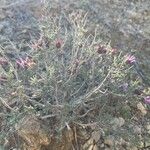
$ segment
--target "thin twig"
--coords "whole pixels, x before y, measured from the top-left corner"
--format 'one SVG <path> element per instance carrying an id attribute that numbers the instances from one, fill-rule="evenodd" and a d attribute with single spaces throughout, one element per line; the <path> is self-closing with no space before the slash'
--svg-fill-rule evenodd
<path id="1" fill-rule="evenodd" d="M 80 104 L 85 102 L 81 101 L 89 98 L 95 93 L 99 90 L 100 90 L 100 89 L 103 85 L 105 81 L 106 81 L 109 76 L 111 72 L 111 70 L 110 70 L 104 79 L 99 85 L 100 86 L 98 86 L 92 90 L 90 90 L 90 92 L 86 94 L 85 95 L 80 97 L 75 101 L 74 100 L 75 105 L 79 105 Z"/>
<path id="2" fill-rule="evenodd" d="M 49 114 L 51 115 L 46 115 L 39 118 L 44 119 L 45 119 L 54 117 L 60 115 L 58 114 Z"/>
<path id="3" fill-rule="evenodd" d="M 73 123 L 74 123 L 83 127 L 94 126 L 98 124 L 98 122 L 89 123 L 85 124 L 79 123 L 74 121 Z"/>
<path id="4" fill-rule="evenodd" d="M 14 111 L 14 109 L 7 104 L 5 100 L 3 100 L 0 96 L 0 99 L 3 105 L 7 108 L 12 111 Z"/>
<path id="5" fill-rule="evenodd" d="M 82 115 L 77 116 L 80 118 L 81 118 L 85 117 L 89 112 L 93 110 L 93 108 L 90 109 L 85 113 Z"/>
<path id="6" fill-rule="evenodd" d="M 99 86 L 94 89 L 93 90 L 93 91 L 88 93 L 86 97 L 87 98 L 88 98 L 94 93 L 100 89 L 103 85 L 104 83 L 107 79 L 110 74 L 111 71 L 110 70 L 104 79 L 100 84 Z"/>

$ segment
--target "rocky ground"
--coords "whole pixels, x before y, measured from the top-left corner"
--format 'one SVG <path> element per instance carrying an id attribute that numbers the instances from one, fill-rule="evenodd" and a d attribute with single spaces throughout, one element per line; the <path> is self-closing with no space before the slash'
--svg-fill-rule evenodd
<path id="1" fill-rule="evenodd" d="M 62 17 L 64 13 L 80 12 L 87 13 L 88 32 L 92 33 L 97 28 L 98 33 L 101 38 L 107 43 L 109 42 L 112 47 L 126 51 L 136 53 L 134 52 L 138 50 L 139 64 L 142 67 L 145 74 L 149 79 L 150 69 L 150 9 L 150 0 L 127 0 L 123 1 L 119 0 L 85 0 L 81 1 L 77 0 L 55 0 L 53 1 L 49 0 L 49 5 L 50 11 L 52 15 L 57 15 Z M 36 2 L 33 0 L 8 0 L 10 1 L 0 0 L 0 44 L 1 48 L 9 58 L 13 60 L 22 55 L 26 54 L 28 51 L 28 44 L 34 39 L 38 39 L 40 30 L 39 23 L 42 14 L 41 9 L 47 2 L 44 0 L 36 0 Z M 72 130 L 65 132 L 61 142 L 57 142 L 53 139 L 50 143 L 46 135 L 45 131 L 45 127 L 40 126 L 41 119 L 40 121 L 31 117 L 23 120 L 22 121 L 23 126 L 19 127 L 21 137 L 26 139 L 27 141 L 32 138 L 32 142 L 38 141 L 35 147 L 39 146 L 38 144 L 47 145 L 51 145 L 51 149 L 60 149 L 67 150 L 71 149 L 71 143 L 78 133 L 81 144 L 74 140 L 75 145 L 79 144 L 77 148 L 78 150 L 82 143 L 82 148 L 86 150 L 109 149 L 114 149 L 111 147 L 114 139 L 110 134 L 106 139 L 101 139 L 101 134 L 97 126 L 94 124 L 89 125 L 92 128 L 89 133 L 83 129 L 79 134 L 80 127 L 74 127 Z M 135 126 L 135 132 L 143 136 L 142 134 L 146 134 L 145 143 L 143 144 L 141 149 L 150 149 L 150 122 L 149 118 L 140 117 L 140 123 Z M 132 147 L 121 138 L 116 143 L 118 150 L 127 149 L 137 150 L 138 148 L 136 146 Z M 122 117 L 118 118 L 114 118 L 112 121 L 116 130 L 124 125 L 124 121 Z M 27 130 L 26 128 L 26 124 L 30 123 L 30 120 L 35 120 L 31 123 L 30 127 L 37 125 L 35 128 L 37 127 L 41 128 L 41 137 L 35 129 L 35 133 L 32 133 L 32 128 Z M 142 104 L 138 104 L 137 108 L 141 114 L 141 115 L 146 116 L 149 112 Z M 10 141 L 5 142 L 6 147 L 10 147 Z M 143 127 L 142 122 L 147 133 L 143 132 Z M 84 129 L 88 125 L 81 125 Z M 26 135 L 22 134 L 26 131 Z M 31 132 L 33 136 L 29 136 Z M 45 145 L 42 149 L 46 149 Z M 40 138 L 38 140 L 34 137 Z M 143 121 L 147 121 L 144 124 Z"/>

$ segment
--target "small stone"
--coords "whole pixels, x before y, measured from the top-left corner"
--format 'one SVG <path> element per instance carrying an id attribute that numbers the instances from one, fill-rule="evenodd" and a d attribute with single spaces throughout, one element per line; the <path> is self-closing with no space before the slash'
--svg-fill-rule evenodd
<path id="1" fill-rule="evenodd" d="M 83 145 L 83 149 L 85 150 L 91 147 L 92 145 L 93 147 L 94 142 L 92 138 L 91 138 Z"/>
<path id="2" fill-rule="evenodd" d="M 144 140 L 145 144 L 145 145 L 147 148 L 150 144 L 150 139 L 148 138 L 149 139 L 145 139 L 145 142 Z"/>
<path id="3" fill-rule="evenodd" d="M 148 124 L 147 126 L 146 124 L 147 133 L 150 134 L 150 124 Z"/>
<path id="4" fill-rule="evenodd" d="M 121 117 L 117 118 L 114 118 L 111 123 L 114 130 L 118 128 L 123 126 L 125 122 L 125 120 Z"/>
<path id="5" fill-rule="evenodd" d="M 138 110 L 142 113 L 143 116 L 147 114 L 147 110 L 146 109 L 140 101 L 137 105 Z"/>
<path id="6" fill-rule="evenodd" d="M 138 150 L 138 148 L 134 146 L 135 147 L 130 148 L 133 150 Z"/>
<path id="7" fill-rule="evenodd" d="M 96 145 L 94 145 L 93 148 L 93 150 L 98 150 L 98 146 Z"/>
<path id="8" fill-rule="evenodd" d="M 134 132 L 134 133 L 139 134 L 143 133 L 142 132 L 141 128 L 137 126 L 134 126 L 134 130 L 133 128 Z"/>
<path id="9" fill-rule="evenodd" d="M 148 125 L 146 125 L 146 129 L 149 130 L 150 130 L 150 124 Z"/>
<path id="10" fill-rule="evenodd" d="M 93 133 L 92 131 L 92 136 L 93 140 L 97 143 L 99 141 L 101 133 L 99 132 L 101 131 L 94 131 Z"/>
<path id="11" fill-rule="evenodd" d="M 0 20 L 4 19 L 6 16 L 0 9 Z"/>
<path id="12" fill-rule="evenodd" d="M 2 24 L 0 24 L 0 32 L 2 32 L 4 28 L 4 25 Z"/>
<path id="13" fill-rule="evenodd" d="M 105 145 L 110 146 L 108 147 L 112 147 L 114 144 L 114 138 L 113 137 L 109 137 L 104 140 Z"/>
<path id="14" fill-rule="evenodd" d="M 100 146 L 102 148 L 106 147 L 105 146 L 103 142 Z"/>

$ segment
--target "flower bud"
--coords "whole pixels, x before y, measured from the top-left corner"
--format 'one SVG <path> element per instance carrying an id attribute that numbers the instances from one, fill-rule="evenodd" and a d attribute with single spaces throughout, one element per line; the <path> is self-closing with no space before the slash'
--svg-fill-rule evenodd
<path id="1" fill-rule="evenodd" d="M 97 51 L 99 54 L 105 54 L 107 51 L 106 47 L 101 45 L 99 45 Z"/>
<path id="2" fill-rule="evenodd" d="M 62 44 L 62 41 L 61 40 L 57 40 L 56 43 L 56 48 L 59 48 L 57 49 L 61 48 Z"/>

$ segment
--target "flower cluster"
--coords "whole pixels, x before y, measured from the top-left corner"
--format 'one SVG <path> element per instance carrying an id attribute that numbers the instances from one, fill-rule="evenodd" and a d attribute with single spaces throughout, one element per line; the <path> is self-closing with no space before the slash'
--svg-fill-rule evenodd
<path id="1" fill-rule="evenodd" d="M 19 68 L 24 68 L 22 69 L 27 68 L 32 68 L 35 64 L 35 63 L 32 58 L 28 57 L 24 58 L 26 59 L 20 58 L 17 60 L 16 61 L 18 69 Z"/>

